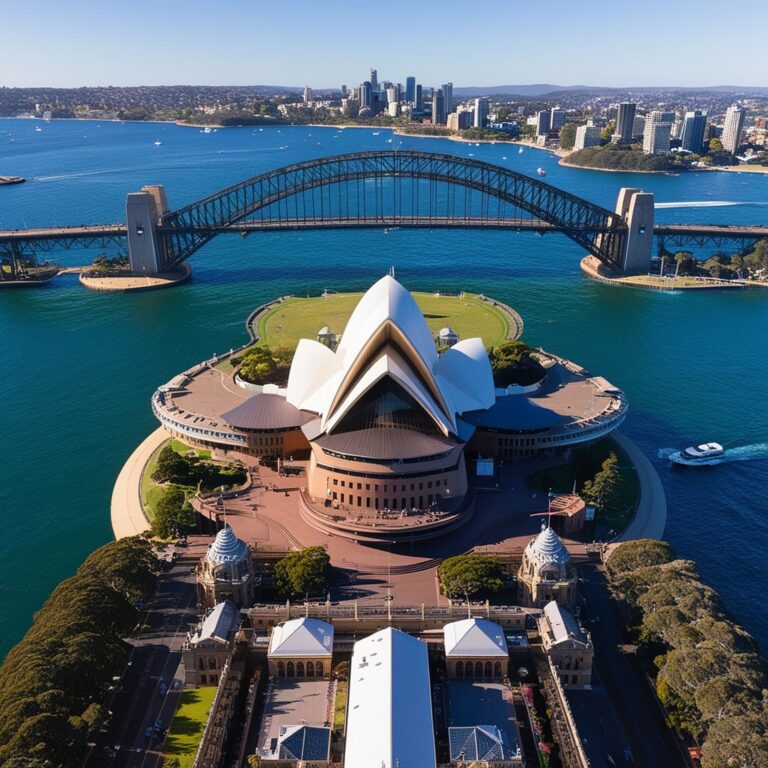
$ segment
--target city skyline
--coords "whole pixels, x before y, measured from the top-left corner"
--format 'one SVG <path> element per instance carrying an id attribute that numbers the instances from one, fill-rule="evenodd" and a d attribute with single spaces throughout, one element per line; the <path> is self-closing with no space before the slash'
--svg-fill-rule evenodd
<path id="1" fill-rule="evenodd" d="M 588 7 L 575 19 L 561 0 L 545 10 L 493 0 L 469 14 L 458 2 L 424 3 L 416 7 L 396 0 L 385 9 L 352 9 L 348 2 L 330 0 L 319 15 L 314 4 L 301 0 L 289 6 L 258 6 L 245 0 L 233 0 L 229 7 L 230 21 L 222 20 L 221 9 L 206 2 L 170 0 L 161 6 L 138 0 L 129 15 L 116 7 L 97 5 L 91 0 L 77 0 L 63 8 L 52 0 L 10 1 L 3 10 L 7 41 L 0 52 L 1 87 L 54 87 L 154 85 L 267 85 L 301 88 L 305 85 L 321 90 L 362 81 L 369 67 L 377 68 L 381 78 L 403 83 L 408 75 L 416 75 L 419 82 L 437 87 L 451 80 L 457 88 L 488 87 L 511 83 L 546 83 L 600 87 L 712 87 L 730 85 L 753 87 L 765 84 L 758 69 L 751 65 L 751 51 L 760 46 L 760 25 L 718 30 L 718 45 L 714 55 L 703 55 L 701 40 L 712 32 L 706 2 L 686 17 L 686 34 L 682 39 L 676 26 L 654 28 L 653 43 L 660 55 L 645 58 L 641 69 L 627 50 L 648 51 L 647 27 L 634 24 L 631 12 L 603 14 Z M 446 55 L 445 40 L 476 39 L 481 53 L 461 61 Z M 544 39 L 548 47 L 577 53 L 544 59 L 536 54 Z M 395 35 L 384 34 L 388 17 L 410 19 Z M 661 19 L 668 9 L 658 0 L 651 0 L 645 11 Z M 359 24 L 364 24 L 369 34 L 356 34 Z"/>

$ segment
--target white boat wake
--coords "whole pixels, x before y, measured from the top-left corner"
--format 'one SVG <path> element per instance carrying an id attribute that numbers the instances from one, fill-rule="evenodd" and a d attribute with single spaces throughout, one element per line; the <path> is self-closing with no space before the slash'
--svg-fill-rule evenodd
<path id="1" fill-rule="evenodd" d="M 659 202 L 654 205 L 655 209 L 695 208 L 725 207 L 742 206 L 760 206 L 768 204 L 763 201 L 679 201 L 675 202 Z"/>
<path id="2" fill-rule="evenodd" d="M 768 458 L 768 442 L 763 442 L 726 449 L 722 456 L 707 461 L 705 465 L 712 465 L 740 461 L 747 461 Z M 658 458 L 663 459 L 668 459 L 673 454 L 678 452 L 680 448 L 663 448 L 658 450 Z"/>

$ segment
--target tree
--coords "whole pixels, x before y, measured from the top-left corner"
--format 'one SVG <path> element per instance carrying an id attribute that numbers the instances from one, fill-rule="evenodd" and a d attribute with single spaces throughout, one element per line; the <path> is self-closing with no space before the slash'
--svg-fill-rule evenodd
<path id="1" fill-rule="evenodd" d="M 618 467 L 618 456 L 613 450 L 603 462 L 600 470 L 591 481 L 585 481 L 580 493 L 581 498 L 588 504 L 594 505 L 603 513 L 609 516 L 618 513 L 621 507 L 623 478 Z"/>
<path id="2" fill-rule="evenodd" d="M 451 598 L 463 597 L 468 601 L 471 596 L 479 592 L 495 592 L 502 588 L 503 582 L 500 563 L 495 557 L 479 554 L 471 554 L 451 557 L 443 561 L 438 568 L 438 574 L 443 594 Z"/>
<path id="3" fill-rule="evenodd" d="M 653 586 L 640 596 L 637 602 L 641 609 L 647 613 L 655 611 L 664 606 L 675 606 L 691 621 L 708 616 L 723 616 L 723 611 L 719 596 L 713 589 L 697 580 L 683 577 L 672 577 Z"/>
<path id="4" fill-rule="evenodd" d="M 156 572 L 158 560 L 149 541 L 140 537 L 134 536 L 124 538 L 101 547 L 89 556 L 77 571 L 80 576 L 93 575 L 103 579 L 107 584 L 133 602 L 152 591 L 156 584 Z"/>
<path id="5" fill-rule="evenodd" d="M 646 567 L 671 562 L 674 558 L 674 551 L 669 543 L 652 539 L 639 539 L 623 543 L 614 549 L 607 561 L 608 572 L 613 576 Z"/>
<path id="6" fill-rule="evenodd" d="M 671 577 L 685 576 L 694 579 L 699 579 L 699 573 L 694 561 L 677 559 L 667 563 L 642 567 L 622 573 L 616 573 L 613 582 L 614 587 L 629 603 L 636 604 L 638 598 L 652 586 Z"/>
<path id="7" fill-rule="evenodd" d="M 154 481 L 161 483 L 169 482 L 178 483 L 184 483 L 189 479 L 190 469 L 188 460 L 175 451 L 170 443 L 162 448 L 158 457 L 156 470 L 150 475 Z"/>
<path id="8" fill-rule="evenodd" d="M 609 121 L 606 126 L 602 129 L 600 136 L 600 142 L 601 146 L 606 145 L 610 142 L 613 135 L 615 131 L 615 121 Z"/>
<path id="9" fill-rule="evenodd" d="M 697 708 L 706 722 L 720 721 L 728 717 L 747 714 L 755 705 L 755 699 L 754 692 L 741 683 L 732 679 L 727 675 L 716 676 L 699 686 L 694 695 L 694 700 Z"/>
<path id="10" fill-rule="evenodd" d="M 679 251 L 674 256 L 676 267 L 675 276 L 682 275 L 691 274 L 695 271 L 695 266 L 696 262 L 692 253 L 685 251 Z"/>
<path id="11" fill-rule="evenodd" d="M 273 576 L 276 590 L 281 596 L 290 598 L 301 597 L 306 598 L 308 595 L 324 591 L 328 582 L 328 573 L 330 559 L 325 549 L 319 546 L 314 546 L 290 554 L 278 561 L 275 567 Z"/>
<path id="12" fill-rule="evenodd" d="M 726 717 L 712 724 L 702 746 L 702 768 L 755 768 L 768 765 L 768 710 L 761 713 Z"/>
<path id="13" fill-rule="evenodd" d="M 179 527 L 194 525 L 193 516 L 190 512 L 190 506 L 186 500 L 186 496 L 183 490 L 176 486 L 171 486 L 165 490 L 155 508 L 155 515 L 152 524 L 152 530 L 155 535 L 161 538 L 168 538 L 177 534 Z"/>
<path id="14" fill-rule="evenodd" d="M 501 345 L 488 348 L 488 353 L 494 380 L 497 386 L 504 387 L 511 385 L 529 385 L 541 380 L 545 375 L 545 368 L 532 356 L 533 350 L 529 345 L 519 340 L 504 341 Z"/>
<path id="15" fill-rule="evenodd" d="M 559 144 L 561 149 L 565 150 L 569 150 L 573 148 L 575 144 L 577 126 L 572 123 L 567 123 L 560 129 L 559 136 Z"/>

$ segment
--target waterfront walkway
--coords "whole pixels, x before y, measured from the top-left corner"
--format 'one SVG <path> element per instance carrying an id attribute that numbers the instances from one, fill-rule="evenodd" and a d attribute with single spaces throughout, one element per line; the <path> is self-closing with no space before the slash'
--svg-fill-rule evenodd
<path id="1" fill-rule="evenodd" d="M 111 519 L 113 531 L 116 539 L 140 534 L 150 529 L 150 523 L 144 513 L 141 501 L 141 479 L 144 468 L 154 452 L 169 437 L 162 427 L 157 427 L 136 449 L 120 471 L 113 490 L 111 505 Z"/>
<path id="2" fill-rule="evenodd" d="M 642 451 L 618 429 L 610 436 L 627 455 L 634 466 L 637 474 L 640 491 L 640 497 L 635 515 L 629 525 L 616 541 L 620 542 L 643 538 L 662 539 L 665 530 L 667 515 L 666 496 L 660 479 L 654 467 Z"/>

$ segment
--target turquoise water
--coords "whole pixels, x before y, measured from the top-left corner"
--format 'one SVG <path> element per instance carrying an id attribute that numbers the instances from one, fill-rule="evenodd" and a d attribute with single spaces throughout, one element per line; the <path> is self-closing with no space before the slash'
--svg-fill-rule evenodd
<path id="1" fill-rule="evenodd" d="M 525 318 L 525 339 L 582 363 L 625 389 L 632 405 L 625 431 L 641 446 L 660 472 L 670 502 L 667 536 L 683 555 L 697 559 L 705 578 L 721 591 L 733 613 L 765 644 L 768 640 L 768 618 L 754 597 L 766 584 L 764 561 L 768 531 L 765 499 L 768 494 L 768 342 L 768 291 L 670 294 L 610 289 L 581 277 L 579 248 L 565 237 L 470 231 L 396 231 L 291 233 L 219 237 L 192 257 L 193 281 L 172 291 L 131 295 L 105 295 L 82 290 L 74 277 L 60 278 L 46 288 L 0 293 L 0 504 L 5 528 L 0 544 L 0 653 L 4 653 L 28 628 L 32 615 L 58 581 L 71 574 L 87 553 L 110 538 L 109 505 L 113 479 L 138 442 L 156 426 L 148 402 L 153 389 L 187 366 L 244 341 L 243 319 L 254 306 L 276 295 L 364 288 L 394 265 L 399 279 L 410 289 L 481 290 L 514 305 Z M 149 183 L 165 183 L 172 208 L 263 171 L 317 155 L 400 146 L 474 156 L 532 174 L 541 165 L 550 183 L 611 207 L 620 186 L 641 186 L 657 194 L 659 221 L 768 224 L 768 176 L 712 173 L 674 177 L 601 173 L 560 167 L 549 153 L 500 145 L 471 146 L 439 139 L 391 138 L 390 132 L 309 128 L 231 129 L 209 134 L 177 126 L 59 121 L 42 126 L 27 120 L 0 120 L 0 173 L 27 176 L 27 184 L 0 188 L 0 228 L 121 221 L 125 194 Z M 725 443 L 733 460 L 708 468 L 673 470 L 658 453 L 706 439 Z M 69 264 L 87 263 L 95 253 L 56 254 L 56 259 Z"/>

